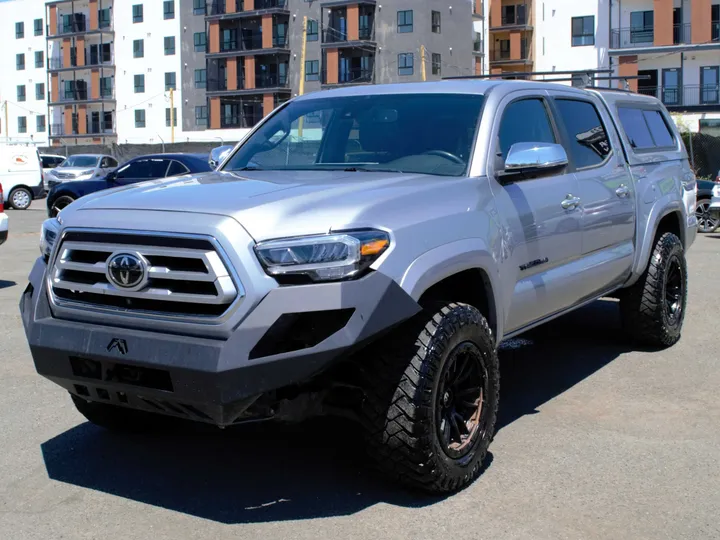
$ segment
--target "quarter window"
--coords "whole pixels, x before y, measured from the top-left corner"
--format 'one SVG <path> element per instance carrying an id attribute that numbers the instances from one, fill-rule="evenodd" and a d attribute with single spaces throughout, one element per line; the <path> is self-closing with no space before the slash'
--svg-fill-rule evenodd
<path id="1" fill-rule="evenodd" d="M 654 147 L 654 142 L 647 124 L 645 121 L 642 109 L 627 107 L 618 107 L 618 114 L 624 131 L 629 141 L 632 148 L 640 150 L 645 149 L 649 149 Z"/>
<path id="2" fill-rule="evenodd" d="M 667 125 L 660 111 L 656 110 L 644 110 L 643 113 L 644 118 L 648 125 L 652 137 L 656 146 L 661 147 L 671 147 L 675 145 L 674 138 Z"/>
<path id="3" fill-rule="evenodd" d="M 413 53 L 403 53 L 398 55 L 398 75 L 402 76 L 406 76 L 413 75 L 414 71 L 414 60 Z"/>
<path id="4" fill-rule="evenodd" d="M 570 152 L 574 165 L 578 168 L 590 167 L 602 163 L 610 153 L 611 149 L 606 131 L 601 119 L 595 107 L 590 102 L 562 99 L 557 99 L 556 104 L 561 118 L 569 137 Z"/>
<path id="5" fill-rule="evenodd" d="M 188 168 L 180 162 L 173 160 L 168 170 L 167 175 L 168 177 L 184 175 L 190 172 Z"/>
<path id="6" fill-rule="evenodd" d="M 500 150 L 504 159 L 513 144 L 524 142 L 557 143 L 554 132 L 543 100 L 534 98 L 516 101 L 509 104 L 504 110 L 499 131 Z"/>
<path id="7" fill-rule="evenodd" d="M 406 10 L 404 11 L 398 11 L 397 16 L 397 29 L 398 33 L 409 33 L 413 31 L 413 10 Z"/>
<path id="8" fill-rule="evenodd" d="M 595 41 L 594 36 L 594 16 L 584 16 L 582 17 L 573 17 L 571 21 L 572 47 L 594 45 Z"/>

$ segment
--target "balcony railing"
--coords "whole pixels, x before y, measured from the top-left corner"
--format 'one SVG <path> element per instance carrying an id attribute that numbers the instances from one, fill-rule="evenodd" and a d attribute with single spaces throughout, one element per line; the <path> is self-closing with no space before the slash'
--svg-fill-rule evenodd
<path id="1" fill-rule="evenodd" d="M 638 93 L 655 97 L 659 99 L 668 107 L 691 107 L 711 105 L 716 105 L 720 106 L 720 84 L 713 84 L 711 85 L 697 85 L 645 87 L 638 90 Z"/>
<path id="2" fill-rule="evenodd" d="M 373 68 L 354 68 L 347 70 L 338 70 L 338 78 L 337 83 L 330 83 L 327 79 L 327 70 L 322 70 L 321 79 L 323 84 L 354 84 L 371 83 L 373 79 Z"/>
<path id="3" fill-rule="evenodd" d="M 245 114 L 229 115 L 225 114 L 221 115 L 220 123 L 222 128 L 250 128 L 255 126 L 263 117 L 262 113 L 258 112 L 251 113 L 247 112 Z"/>
<path id="4" fill-rule="evenodd" d="M 490 51 L 490 62 L 505 62 L 524 61 L 529 59 L 527 47 L 525 44 L 521 44 L 520 58 L 511 58 L 511 51 L 509 50 L 495 49 Z"/>
<path id="5" fill-rule="evenodd" d="M 114 124 L 103 124 L 103 122 L 96 122 L 89 120 L 86 126 L 86 132 L 82 134 L 80 133 L 77 125 L 73 125 L 71 129 L 67 131 L 64 124 L 50 124 L 50 136 L 53 137 L 86 135 L 115 134 L 115 129 Z"/>
<path id="6" fill-rule="evenodd" d="M 86 64 L 79 66 L 76 60 L 71 61 L 71 67 L 75 67 L 81 69 L 95 67 L 105 65 L 114 65 L 114 59 L 112 56 L 103 58 L 94 56 L 86 56 Z M 64 61 L 62 58 L 52 58 L 48 60 L 48 70 L 57 70 L 65 68 Z"/>
<path id="7" fill-rule="evenodd" d="M 84 17 L 82 17 L 70 22 L 68 25 L 63 22 L 59 22 L 57 35 L 85 32 L 88 30 L 86 21 Z"/>
<path id="8" fill-rule="evenodd" d="M 210 15 L 220 15 L 228 13 L 227 6 L 234 3 L 235 7 L 234 13 L 239 13 L 245 11 L 244 0 L 214 0 L 208 5 L 207 14 Z M 287 4 L 287 0 L 255 0 L 253 10 L 260 10 L 280 8 L 286 8 Z"/>
<path id="9" fill-rule="evenodd" d="M 636 27 L 632 28 L 627 28 L 613 29 L 611 33 L 611 48 L 634 48 L 653 47 L 655 38 L 654 31 L 654 27 Z M 691 43 L 691 26 L 689 23 L 673 25 L 673 44 L 687 44 Z"/>
<path id="10" fill-rule="evenodd" d="M 286 74 L 255 74 L 255 88 L 284 88 L 288 86 L 288 78 Z M 239 86 L 241 89 L 243 86 Z"/>
<path id="11" fill-rule="evenodd" d="M 673 25 L 673 44 L 687 44 L 691 43 L 691 27 L 689 23 L 683 24 L 677 24 Z"/>
<path id="12" fill-rule="evenodd" d="M 327 27 L 323 32 L 323 43 L 333 43 L 344 42 L 348 40 L 348 35 L 346 29 L 344 32 L 343 30 L 331 27 Z"/>
<path id="13" fill-rule="evenodd" d="M 89 87 L 85 89 L 61 90 L 58 97 L 58 102 L 89 101 L 100 99 L 112 99 L 114 96 L 114 88 L 106 86 L 105 87 L 101 87 L 99 93 L 100 97 L 98 98 L 93 97 L 93 93 Z"/>

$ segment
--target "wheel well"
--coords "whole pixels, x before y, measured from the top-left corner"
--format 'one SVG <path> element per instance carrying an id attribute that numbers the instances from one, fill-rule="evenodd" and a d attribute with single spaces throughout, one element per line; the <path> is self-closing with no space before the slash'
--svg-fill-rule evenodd
<path id="1" fill-rule="evenodd" d="M 447 277 L 433 285 L 424 292 L 418 302 L 422 307 L 438 301 L 452 301 L 466 303 L 475 307 L 484 315 L 495 336 L 497 334 L 494 297 L 490 281 L 484 270 L 478 268 L 465 270 Z"/>
<path id="2" fill-rule="evenodd" d="M 684 244 L 685 240 L 681 223 L 682 217 L 679 212 L 671 212 L 663 217 L 658 224 L 654 240 L 656 240 L 665 233 L 674 233 Z"/>
<path id="3" fill-rule="evenodd" d="M 16 190 L 16 189 L 23 188 L 30 192 L 32 196 L 33 191 L 30 187 L 25 185 L 19 184 L 20 185 L 15 185 L 13 188 L 8 191 L 8 195 L 9 194 Z"/>

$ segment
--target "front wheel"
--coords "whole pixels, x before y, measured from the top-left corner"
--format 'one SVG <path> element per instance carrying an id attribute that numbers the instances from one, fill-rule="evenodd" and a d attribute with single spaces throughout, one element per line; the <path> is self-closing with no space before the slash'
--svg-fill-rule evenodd
<path id="1" fill-rule="evenodd" d="M 362 413 L 370 453 L 384 472 L 405 485 L 433 493 L 445 493 L 458 490 L 470 484 L 482 472 L 482 465 L 494 433 L 499 397 L 499 366 L 495 345 L 488 323 L 476 308 L 465 304 L 449 303 L 433 310 L 427 310 L 379 343 L 363 366 L 366 384 Z"/>
<path id="2" fill-rule="evenodd" d="M 704 199 L 699 201 L 696 207 L 696 216 L 698 224 L 698 231 L 702 233 L 712 233 L 716 231 L 720 225 L 720 215 L 710 212 L 710 200 Z"/>
<path id="3" fill-rule="evenodd" d="M 22 187 L 19 187 L 12 190 L 9 195 L 8 201 L 12 207 L 17 210 L 25 210 L 29 208 L 33 199 L 32 193 L 26 188 Z"/>
<path id="4" fill-rule="evenodd" d="M 620 301 L 621 314 L 624 326 L 634 340 L 648 346 L 664 348 L 674 345 L 680 338 L 684 319 L 687 299 L 687 268 L 682 241 L 673 233 L 665 233 L 657 239 L 646 270 L 638 281 L 626 290 Z"/>
<path id="5" fill-rule="evenodd" d="M 74 202 L 76 200 L 72 197 L 67 195 L 63 195 L 54 200 L 51 206 L 50 211 L 50 217 L 52 218 L 57 217 L 61 210 Z"/>

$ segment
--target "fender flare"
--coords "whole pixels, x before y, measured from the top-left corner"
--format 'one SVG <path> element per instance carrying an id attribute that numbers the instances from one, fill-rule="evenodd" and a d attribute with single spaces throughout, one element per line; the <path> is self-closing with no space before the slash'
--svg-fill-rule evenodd
<path id="1" fill-rule="evenodd" d="M 501 297 L 501 289 L 497 272 L 497 263 L 484 241 L 479 238 L 467 238 L 436 247 L 422 254 L 411 263 L 400 280 L 400 285 L 415 301 L 419 301 L 424 292 L 448 277 L 467 270 L 481 270 L 487 279 L 484 286 L 488 295 L 488 304 L 492 312 L 490 315 L 494 320 L 488 322 L 495 327 L 496 340 L 500 340 L 503 334 L 504 320 L 504 303 Z"/>

